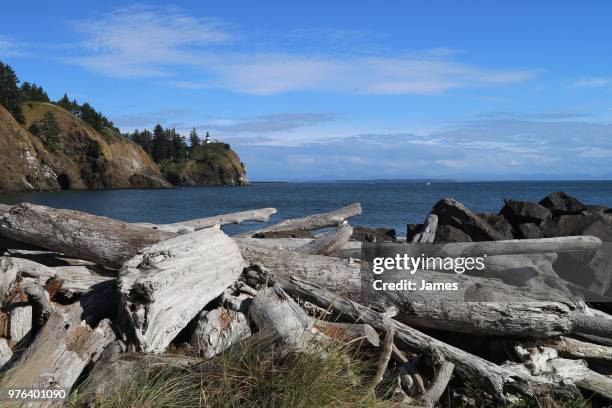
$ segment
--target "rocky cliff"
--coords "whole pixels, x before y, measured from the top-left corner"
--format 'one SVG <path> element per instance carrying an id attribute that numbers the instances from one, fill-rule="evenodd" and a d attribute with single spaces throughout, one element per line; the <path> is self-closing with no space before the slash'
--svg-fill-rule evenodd
<path id="1" fill-rule="evenodd" d="M 222 143 L 211 143 L 199 146 L 193 149 L 190 155 L 190 159 L 179 163 L 167 163 L 161 165 L 164 178 L 174 185 L 187 186 L 203 185 L 223 185 L 238 186 L 247 184 L 246 169 L 237 154 L 232 150 L 228 144 Z"/>
<path id="2" fill-rule="evenodd" d="M 22 127 L 4 108 L 0 107 L 0 191 L 56 190 L 63 189 L 145 188 L 166 187 L 170 185 L 164 180 L 158 167 L 140 147 L 108 128 L 99 133 L 72 114 L 57 106 L 49 103 L 28 103 L 23 106 L 26 122 Z M 32 125 L 40 125 L 50 112 L 59 129 L 59 137 L 52 147 L 39 136 L 35 136 L 26 129 L 32 129 Z"/>

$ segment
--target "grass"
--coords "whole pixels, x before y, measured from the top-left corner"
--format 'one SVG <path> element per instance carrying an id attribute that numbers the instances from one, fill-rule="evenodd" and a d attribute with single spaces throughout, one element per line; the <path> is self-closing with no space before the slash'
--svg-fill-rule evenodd
<path id="1" fill-rule="evenodd" d="M 320 349 L 302 353 L 271 353 L 262 351 L 258 345 L 247 346 L 243 345 L 223 354 L 214 362 L 201 369 L 155 368 L 140 367 L 128 380 L 116 384 L 116 390 L 96 398 L 93 406 L 103 408 L 143 407 L 152 408 L 230 407 L 241 408 L 270 407 L 291 407 L 300 408 L 323 407 L 345 408 L 352 407 L 394 407 L 393 401 L 378 398 L 370 391 L 369 384 L 371 377 L 372 364 L 358 357 L 358 352 L 344 347 L 334 347 L 326 349 L 322 358 Z M 86 383 L 65 404 L 69 407 L 80 407 L 92 400 Z"/>

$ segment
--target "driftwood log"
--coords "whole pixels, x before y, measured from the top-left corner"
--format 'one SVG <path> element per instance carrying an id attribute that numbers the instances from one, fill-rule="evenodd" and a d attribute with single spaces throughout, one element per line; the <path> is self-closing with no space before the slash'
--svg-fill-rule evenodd
<path id="1" fill-rule="evenodd" d="M 88 260 L 103 266 L 114 268 L 120 268 L 123 263 L 133 257 L 137 251 L 155 243 L 174 237 L 174 233 L 152 230 L 148 228 L 98 216 L 70 210 L 63 210 L 30 204 L 20 204 L 11 207 L 10 211 L 0 216 L 0 235 L 16 240 L 39 246 L 82 259 Z"/>
<path id="2" fill-rule="evenodd" d="M 277 285 L 273 286 L 262 288 L 254 299 L 249 309 L 249 317 L 261 331 L 274 334 L 276 341 L 289 349 L 306 351 L 315 348 L 317 339 L 323 339 L 327 337 L 317 331 L 312 320 L 300 306 Z"/>
<path id="3" fill-rule="evenodd" d="M 168 224 L 137 223 L 137 225 L 145 226 L 150 228 L 179 233 L 186 233 L 212 227 L 216 225 L 237 224 L 247 221 L 254 221 L 265 222 L 269 221 L 270 216 L 278 211 L 274 208 L 263 208 L 261 209 L 251 210 L 214 216 Z"/>
<path id="4" fill-rule="evenodd" d="M 222 294 L 224 290 L 238 279 L 244 266 L 243 261 L 237 246 L 234 241 L 217 228 L 210 228 L 177 237 L 148 247 L 126 263 L 122 269 L 118 283 L 120 294 L 121 325 L 124 331 L 125 341 L 139 351 L 159 353 L 163 351 L 179 332 L 212 300 Z"/>
<path id="5" fill-rule="evenodd" d="M 190 339 L 190 344 L 197 353 L 202 357 L 206 359 L 210 358 L 222 352 L 234 344 L 250 336 L 251 332 L 246 316 L 240 312 L 227 309 L 223 307 L 219 307 L 212 310 L 201 311 L 197 316 L 194 330 Z"/>
<path id="6" fill-rule="evenodd" d="M 256 234 L 272 232 L 295 230 L 314 230 L 332 226 L 336 226 L 351 217 L 361 214 L 362 211 L 360 203 L 355 203 L 350 205 L 330 212 L 317 214 L 301 218 L 286 220 L 268 227 L 237 235 L 237 237 L 251 237 Z"/>
<path id="7" fill-rule="evenodd" d="M 341 249 L 345 243 L 349 240 L 353 233 L 353 228 L 345 222 L 344 222 L 334 230 L 324 234 L 318 237 L 312 241 L 302 246 L 295 248 L 294 251 L 302 254 L 319 255 L 329 255 Z"/>
<path id="8" fill-rule="evenodd" d="M 114 288 L 108 285 L 83 295 L 80 300 L 66 307 L 56 307 L 36 338 L 15 363 L 2 382 L 2 387 L 13 388 L 64 388 L 71 389 L 87 365 L 98 358 L 104 349 L 115 337 L 108 318 L 113 316 L 105 313 L 110 309 L 116 309 L 116 304 L 112 295 Z M 50 406 L 62 403 L 61 402 L 48 400 L 44 403 L 36 402 L 34 406 Z"/>
<path id="9" fill-rule="evenodd" d="M 429 214 L 426 219 L 420 232 L 416 234 L 412 239 L 412 243 L 433 243 L 435 239 L 435 235 L 437 227 L 438 221 L 438 216 L 435 214 Z"/>

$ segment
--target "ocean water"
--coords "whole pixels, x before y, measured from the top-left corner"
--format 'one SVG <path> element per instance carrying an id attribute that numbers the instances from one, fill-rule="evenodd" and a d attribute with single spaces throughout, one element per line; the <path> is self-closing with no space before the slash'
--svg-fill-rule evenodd
<path id="1" fill-rule="evenodd" d="M 245 187 L 191 187 L 163 190 L 130 190 L 68 191 L 41 193 L 0 194 L 0 203 L 10 204 L 28 202 L 89 212 L 131 222 L 171 223 L 183 220 L 264 207 L 275 207 L 279 212 L 272 217 L 271 222 L 327 211 L 359 201 L 363 207 L 363 214 L 350 220 L 352 225 L 395 228 L 399 235 L 405 235 L 406 223 L 421 223 L 433 205 L 443 197 L 453 197 L 475 211 L 497 212 L 503 205 L 503 198 L 538 201 L 551 192 L 562 191 L 575 196 L 585 203 L 612 206 L 612 181 L 499 182 L 440 182 L 388 181 L 362 181 L 354 182 L 286 183 L 255 183 Z M 249 222 L 241 225 L 230 225 L 223 228 L 230 234 L 256 228 L 261 223 Z"/>

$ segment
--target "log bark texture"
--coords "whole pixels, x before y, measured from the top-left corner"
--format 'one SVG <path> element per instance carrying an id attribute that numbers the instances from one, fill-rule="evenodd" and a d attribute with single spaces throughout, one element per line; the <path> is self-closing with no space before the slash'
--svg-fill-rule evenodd
<path id="1" fill-rule="evenodd" d="M 452 376 L 454 369 L 454 364 L 444 360 L 439 366 L 435 374 L 431 385 L 421 399 L 425 407 L 429 408 L 433 408 L 437 403 L 447 386 Z"/>
<path id="2" fill-rule="evenodd" d="M 148 247 L 126 263 L 121 272 L 118 284 L 121 299 L 120 316 L 126 342 L 140 351 L 158 353 L 162 352 L 180 331 L 212 300 L 222 294 L 225 289 L 237 280 L 242 271 L 244 263 L 237 246 L 234 241 L 217 228 L 209 228 L 174 238 Z"/>
<path id="3" fill-rule="evenodd" d="M 341 249 L 345 243 L 349 240 L 353 233 L 353 228 L 348 223 L 344 222 L 333 231 L 324 234 L 318 237 L 314 240 L 302 246 L 295 249 L 295 252 L 313 255 L 329 255 Z"/>
<path id="4" fill-rule="evenodd" d="M 245 315 L 239 312 L 227 309 L 223 307 L 219 307 L 212 310 L 200 312 L 196 318 L 196 324 L 190 339 L 190 344 L 201 357 L 207 359 L 212 357 L 224 351 L 232 345 L 250 336 L 251 332 L 248 322 Z"/>
<path id="5" fill-rule="evenodd" d="M 136 252 L 150 245 L 177 236 L 173 233 L 153 230 L 152 229 L 98 216 L 70 210 L 53 209 L 48 207 L 30 204 L 20 204 L 12 207 L 9 212 L 0 216 L 0 234 L 12 239 L 39 246 L 82 259 L 88 260 L 106 267 L 120 268 L 123 263 L 133 257 Z"/>
<path id="6" fill-rule="evenodd" d="M 435 235 L 437 227 L 438 221 L 438 216 L 434 214 L 429 214 L 426 219 L 423 225 L 421 232 L 416 234 L 415 235 L 412 240 L 413 243 L 433 243 L 435 239 Z"/>
<path id="7" fill-rule="evenodd" d="M 260 233 L 281 231 L 298 230 L 314 230 L 332 226 L 336 226 L 351 217 L 361 214 L 362 211 L 360 203 L 355 203 L 350 205 L 330 212 L 317 214 L 301 218 L 286 220 L 268 227 L 237 235 L 237 237 L 251 237 L 256 234 Z"/>
<path id="8" fill-rule="evenodd" d="M 183 228 L 191 229 L 195 231 L 215 226 L 215 225 L 238 224 L 247 221 L 251 221 L 268 222 L 271 215 L 276 214 L 277 210 L 274 208 L 263 208 L 261 209 L 251 210 L 214 216 L 198 219 L 183 221 L 175 223 L 158 225 L 150 224 L 144 224 L 147 225 L 152 225 L 161 229 L 170 228 L 178 229 Z"/>

